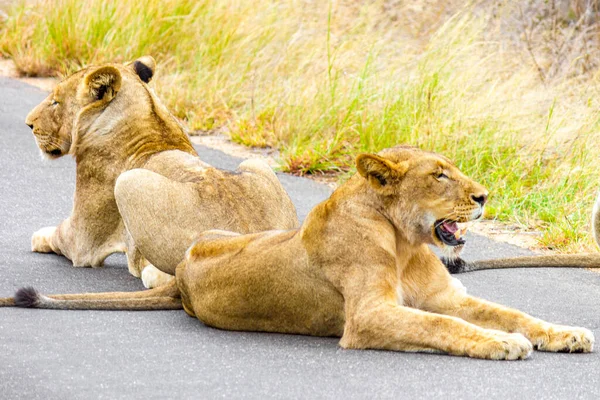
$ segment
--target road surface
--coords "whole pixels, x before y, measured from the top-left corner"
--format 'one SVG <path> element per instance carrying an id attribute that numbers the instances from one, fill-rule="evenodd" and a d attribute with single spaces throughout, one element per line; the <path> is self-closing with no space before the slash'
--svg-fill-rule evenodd
<path id="1" fill-rule="evenodd" d="M 351 351 L 339 349 L 336 338 L 318 338 L 292 335 L 221 331 L 207 327 L 180 311 L 130 312 L 91 311 L 61 311 L 2 308 L 0 312 L 0 399 L 176 398 L 441 398 L 479 399 L 483 398 L 600 399 L 600 351 L 590 354 L 555 354 L 535 352 L 529 360 L 510 362 L 488 361 L 441 355 L 400 353 L 385 351 Z M 141 282 L 128 273 L 124 255 L 111 256 L 103 269 L 72 268 L 69 261 L 60 256 L 30 253 L 30 236 L 36 229 L 58 223 L 69 214 L 74 186 L 74 161 L 67 157 L 54 161 L 42 161 L 29 128 L 24 125 L 25 115 L 46 95 L 37 89 L 17 81 L 0 77 L 0 174 L 2 185 L 0 197 L 0 296 L 9 296 L 20 286 L 31 285 L 46 293 L 142 290 Z M 518 269 L 499 271 L 484 271 L 458 276 L 470 293 L 517 308 L 552 322 L 588 327 L 600 339 L 600 275 L 583 270 Z M 329 195 L 329 189 L 312 181 L 290 176 L 280 176 L 303 218 L 311 207 Z M 528 254 L 525 250 L 470 234 L 466 258 L 478 258 Z M 215 150 L 197 146 L 203 160 L 219 167 L 233 169 L 240 161 Z"/>

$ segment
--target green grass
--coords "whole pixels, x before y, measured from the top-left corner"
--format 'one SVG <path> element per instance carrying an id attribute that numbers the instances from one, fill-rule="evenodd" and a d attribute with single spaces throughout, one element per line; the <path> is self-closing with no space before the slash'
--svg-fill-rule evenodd
<path id="1" fill-rule="evenodd" d="M 312 2 L 277 0 L 235 1 L 147 0 L 142 8 L 132 0 L 118 2 L 59 0 L 41 2 L 36 7 L 16 6 L 0 32 L 0 53 L 13 59 L 23 75 L 63 75 L 91 63 L 127 61 L 148 53 L 158 59 L 160 71 L 153 85 L 172 111 L 192 128 L 208 130 L 225 126 L 234 141 L 251 146 L 271 146 L 281 149 L 283 170 L 300 174 L 352 171 L 354 155 L 404 143 L 436 151 L 454 159 L 463 171 L 487 186 L 492 194 L 486 216 L 544 230 L 540 245 L 566 251 L 593 249 L 589 226 L 589 216 L 598 179 L 599 159 L 594 152 L 599 124 L 597 79 L 566 79 L 540 83 L 535 68 L 527 63 L 522 49 L 506 46 L 500 39 L 491 41 L 491 22 L 464 9 L 449 18 L 430 10 L 416 14 L 407 8 L 393 14 L 382 10 L 383 1 L 363 6 L 362 2 Z"/>

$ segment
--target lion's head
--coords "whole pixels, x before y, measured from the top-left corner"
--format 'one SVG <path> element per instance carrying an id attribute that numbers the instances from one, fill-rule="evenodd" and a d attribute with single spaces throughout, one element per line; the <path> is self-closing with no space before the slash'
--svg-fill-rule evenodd
<path id="1" fill-rule="evenodd" d="M 38 145 L 43 155 L 51 159 L 60 157 L 72 152 L 73 143 L 77 132 L 72 128 L 83 121 L 82 114 L 92 115 L 107 108 L 120 91 L 126 90 L 128 97 L 133 98 L 137 95 L 144 99 L 144 94 L 141 90 L 153 77 L 156 65 L 154 59 L 148 55 L 130 63 L 124 64 L 107 64 L 100 66 L 90 66 L 71 75 L 59 83 L 48 97 L 30 112 L 26 118 L 26 123 L 32 130 Z M 86 121 L 87 125 L 92 122 Z"/>
<path id="2" fill-rule="evenodd" d="M 406 235 L 409 240 L 430 243 L 457 255 L 465 244 L 457 224 L 474 220 L 482 216 L 488 193 L 486 189 L 466 176 L 447 158 L 434 153 L 407 146 L 400 146 L 384 150 L 376 155 L 370 154 L 362 154 L 357 157 L 357 169 L 361 176 L 365 178 L 376 194 L 384 212 L 396 227 Z"/>

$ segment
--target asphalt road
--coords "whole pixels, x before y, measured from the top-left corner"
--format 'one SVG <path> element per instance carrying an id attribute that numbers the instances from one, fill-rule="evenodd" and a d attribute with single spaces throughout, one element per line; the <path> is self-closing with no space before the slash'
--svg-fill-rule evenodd
<path id="1" fill-rule="evenodd" d="M 173 398 L 441 398 L 481 398 L 600 399 L 600 351 L 590 354 L 555 354 L 535 352 L 529 360 L 512 362 L 486 361 L 442 355 L 400 353 L 385 351 L 346 351 L 337 347 L 337 339 L 274 334 L 228 332 L 209 328 L 180 311 L 128 312 L 92 311 L 59 311 L 4 308 L 0 310 L 0 399 Z M 32 285 L 47 293 L 128 290 L 142 290 L 141 282 L 128 274 L 124 256 L 110 256 L 104 269 L 73 269 L 67 259 L 58 256 L 30 253 L 30 236 L 38 228 L 57 224 L 70 212 L 74 182 L 74 160 L 66 158 L 51 162 L 42 161 L 30 131 L 24 124 L 25 116 L 45 95 L 38 90 L 16 81 L 0 77 L 0 174 L 2 185 L 0 192 L 0 296 L 9 296 L 22 285 Z M 600 338 L 600 275 L 583 270 L 519 270 L 483 271 L 459 276 L 470 293 L 520 309 L 552 322 L 588 327 Z M 303 218 L 311 207 L 329 195 L 327 188 L 311 181 L 289 176 L 280 176 Z M 521 249 L 471 235 L 466 258 L 495 257 L 528 253 Z M 239 161 L 214 150 L 197 147 L 204 160 L 222 168 L 234 168 Z"/>

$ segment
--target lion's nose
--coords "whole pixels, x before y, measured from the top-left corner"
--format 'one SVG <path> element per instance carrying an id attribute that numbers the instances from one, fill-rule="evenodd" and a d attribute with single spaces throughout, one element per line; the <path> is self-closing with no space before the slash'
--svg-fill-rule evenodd
<path id="1" fill-rule="evenodd" d="M 27 126 L 31 129 L 35 128 L 34 127 L 33 124 L 26 123 Z"/>
<path id="2" fill-rule="evenodd" d="M 488 196 L 486 195 L 488 194 L 482 194 L 478 196 L 476 195 L 471 195 L 472 200 L 479 204 L 483 207 L 487 201 Z"/>

